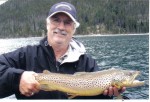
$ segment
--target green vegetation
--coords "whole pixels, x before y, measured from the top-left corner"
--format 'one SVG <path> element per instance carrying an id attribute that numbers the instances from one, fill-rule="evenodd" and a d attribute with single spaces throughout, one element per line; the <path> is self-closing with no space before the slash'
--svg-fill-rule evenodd
<path id="1" fill-rule="evenodd" d="M 138 33 L 148 33 L 149 31 L 149 0 L 63 0 L 64 1 L 70 2 L 76 6 L 78 14 L 78 20 L 81 24 L 76 33 L 84 35 L 85 34 L 118 34 L 123 33 L 121 34 Z M 0 6 L 0 37 L 23 37 L 36 36 L 40 36 L 46 33 L 45 20 L 49 11 L 50 8 L 54 3 L 62 1 L 62 0 L 9 0 L 9 1 Z"/>

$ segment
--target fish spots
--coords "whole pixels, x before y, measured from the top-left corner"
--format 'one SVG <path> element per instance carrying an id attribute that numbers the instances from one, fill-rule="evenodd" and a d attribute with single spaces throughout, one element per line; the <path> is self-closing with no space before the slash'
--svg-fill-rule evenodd
<path id="1" fill-rule="evenodd" d="M 131 79 L 134 80 L 135 76 L 133 78 L 134 72 L 133 74 L 129 73 L 129 71 L 120 70 L 116 69 L 107 70 L 101 71 L 86 73 L 78 73 L 75 75 L 68 74 L 50 73 L 42 73 L 37 75 L 39 76 L 36 76 L 36 80 L 42 85 L 43 84 L 48 86 L 50 86 L 45 88 L 50 88 L 54 90 L 63 91 L 61 92 L 69 93 L 81 96 L 86 96 L 102 94 L 104 90 L 109 88 L 110 86 L 115 85 L 120 86 L 120 82 L 122 84 L 128 84 Z M 136 74 L 138 73 L 136 72 L 134 73 Z M 124 80 L 125 82 L 125 83 L 123 82 Z M 46 89 L 49 90 L 51 89 Z M 132 84 L 131 82 L 130 84 Z"/>

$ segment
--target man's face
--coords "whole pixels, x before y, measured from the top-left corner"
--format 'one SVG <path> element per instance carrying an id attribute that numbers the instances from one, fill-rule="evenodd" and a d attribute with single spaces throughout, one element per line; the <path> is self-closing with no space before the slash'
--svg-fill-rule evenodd
<path id="1" fill-rule="evenodd" d="M 53 45 L 55 46 L 60 45 L 64 46 L 68 46 L 69 43 L 75 31 L 75 25 L 71 18 L 67 15 L 63 13 L 58 13 L 56 14 L 50 18 L 49 17 L 50 21 L 51 22 L 47 22 L 47 32 L 48 40 L 49 44 L 53 46 Z"/>

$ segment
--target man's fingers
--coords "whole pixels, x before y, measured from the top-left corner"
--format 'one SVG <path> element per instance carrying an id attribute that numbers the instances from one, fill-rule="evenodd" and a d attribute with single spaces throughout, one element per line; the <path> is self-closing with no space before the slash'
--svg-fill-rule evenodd
<path id="1" fill-rule="evenodd" d="M 126 89 L 126 87 L 124 87 L 119 90 L 117 89 L 119 88 L 113 87 L 114 96 L 117 96 L 124 92 Z"/>
<path id="2" fill-rule="evenodd" d="M 35 94 L 32 92 L 28 93 L 23 94 L 28 97 L 33 96 Z"/>
<path id="3" fill-rule="evenodd" d="M 111 87 L 109 87 L 107 91 L 106 89 L 103 93 L 103 95 L 105 95 L 112 96 L 113 94 L 113 88 Z"/>
<path id="4" fill-rule="evenodd" d="M 34 72 L 26 71 L 22 74 L 20 81 L 19 89 L 21 93 L 22 94 L 26 96 L 31 96 L 35 93 L 39 92 L 40 86 L 40 84 L 35 80 L 35 76 L 36 76 L 38 75 Z"/>
<path id="5" fill-rule="evenodd" d="M 103 92 L 103 95 L 113 96 L 117 96 L 121 93 L 123 93 L 126 89 L 126 87 L 124 87 L 119 90 L 117 89 L 119 88 L 113 87 L 109 87 L 108 89 Z"/>
<path id="6" fill-rule="evenodd" d="M 113 88 L 114 87 L 109 87 L 108 92 L 108 96 L 113 96 L 114 93 Z"/>
<path id="7" fill-rule="evenodd" d="M 35 85 L 32 89 L 32 92 L 37 93 L 39 92 L 39 86 Z"/>
<path id="8" fill-rule="evenodd" d="M 117 96 L 121 93 L 119 93 L 117 88 L 115 87 L 113 87 L 113 90 L 114 96 Z"/>
<path id="9" fill-rule="evenodd" d="M 103 93 L 103 95 L 108 95 L 108 90 L 105 90 Z"/>
<path id="10" fill-rule="evenodd" d="M 126 87 L 124 87 L 120 90 L 118 91 L 121 93 L 123 93 L 126 89 Z"/>

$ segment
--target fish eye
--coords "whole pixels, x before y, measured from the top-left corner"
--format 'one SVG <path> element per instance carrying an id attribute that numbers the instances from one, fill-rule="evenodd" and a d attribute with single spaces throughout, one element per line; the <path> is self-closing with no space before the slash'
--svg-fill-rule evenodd
<path id="1" fill-rule="evenodd" d="M 133 75 L 133 71 L 130 71 L 128 74 L 128 76 L 132 76 Z"/>

